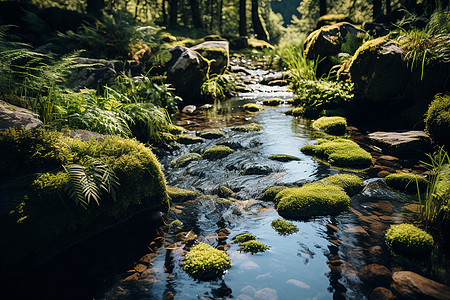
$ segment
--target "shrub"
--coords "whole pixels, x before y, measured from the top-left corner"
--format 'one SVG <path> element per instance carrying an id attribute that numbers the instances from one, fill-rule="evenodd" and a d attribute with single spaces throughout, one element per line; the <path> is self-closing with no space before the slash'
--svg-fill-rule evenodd
<path id="1" fill-rule="evenodd" d="M 336 135 L 341 135 L 345 134 L 347 125 L 346 119 L 342 117 L 322 117 L 312 122 L 312 127 L 316 128 L 316 129 L 324 131 L 326 133 Z"/>
<path id="2" fill-rule="evenodd" d="M 363 182 L 359 177 L 355 175 L 345 174 L 337 174 L 325 178 L 321 180 L 326 184 L 332 184 L 341 187 L 350 197 L 362 191 L 364 187 L 364 183 Z"/>
<path id="3" fill-rule="evenodd" d="M 319 216 L 331 214 L 337 214 L 343 211 L 350 203 L 350 199 L 343 189 L 334 185 L 325 185 L 319 182 L 306 184 L 299 188 L 289 188 L 279 192 L 275 198 L 275 202 L 277 203 L 277 210 L 280 216 L 287 218 L 298 219 L 306 218 L 314 216 Z"/>
<path id="4" fill-rule="evenodd" d="M 284 190 L 288 187 L 282 186 L 274 186 L 265 190 L 265 191 L 263 195 L 263 200 L 270 201 L 274 201 L 277 194 L 283 190 Z"/>
<path id="5" fill-rule="evenodd" d="M 257 253 L 264 252 L 269 249 L 269 247 L 261 243 L 254 240 L 250 240 L 245 242 L 244 242 L 239 245 L 239 251 L 242 252 L 250 252 L 252 255 Z"/>
<path id="6" fill-rule="evenodd" d="M 169 196 L 170 199 L 174 202 L 182 202 L 190 200 L 197 198 L 199 194 L 197 192 L 185 189 L 175 187 L 171 186 L 167 186 L 167 192 Z"/>
<path id="7" fill-rule="evenodd" d="M 427 184 L 427 180 L 422 176 L 417 174 L 405 173 L 397 173 L 388 175 L 384 179 L 385 183 L 390 187 L 394 189 L 403 191 L 407 193 L 411 193 L 413 194 L 418 192 L 418 189 L 423 192 L 426 188 Z"/>
<path id="8" fill-rule="evenodd" d="M 256 240 L 256 236 L 249 234 L 241 234 L 233 238 L 233 242 L 236 243 L 240 243 L 238 244 L 252 240 Z"/>
<path id="9" fill-rule="evenodd" d="M 254 103 L 247 103 L 243 105 L 244 110 L 251 112 L 256 112 L 261 110 L 264 109 L 264 108 Z"/>
<path id="10" fill-rule="evenodd" d="M 216 130 L 209 130 L 204 132 L 203 132 L 198 135 L 202 138 L 209 139 L 215 139 L 220 138 L 225 136 L 225 135 L 222 131 Z"/>
<path id="11" fill-rule="evenodd" d="M 222 276 L 225 271 L 231 267 L 231 262 L 228 256 L 225 251 L 218 250 L 211 246 L 203 243 L 199 243 L 190 250 L 183 262 L 183 269 L 191 276 L 196 279 L 203 280 L 212 280 Z"/>
<path id="12" fill-rule="evenodd" d="M 437 95 L 431 103 L 426 114 L 425 119 L 426 128 L 425 129 L 430 136 L 438 143 L 442 145 L 450 145 L 450 95 Z"/>
<path id="13" fill-rule="evenodd" d="M 249 124 L 237 126 L 232 127 L 231 129 L 235 131 L 247 132 L 254 131 L 259 131 L 263 129 L 263 127 L 254 123 L 250 123 L 252 124 Z"/>
<path id="14" fill-rule="evenodd" d="M 431 235 L 411 224 L 404 223 L 399 225 L 391 225 L 386 234 L 386 242 L 390 249 L 395 253 L 406 256 L 417 257 L 429 255 L 432 250 L 434 245 L 434 241 Z"/>
<path id="15" fill-rule="evenodd" d="M 212 160 L 219 159 L 223 158 L 236 151 L 227 146 L 214 146 L 204 151 L 202 155 L 204 157 L 203 158 Z"/>
<path id="16" fill-rule="evenodd" d="M 279 234 L 284 235 L 288 235 L 299 231 L 297 227 L 292 223 L 279 218 L 278 218 L 271 222 L 271 227 L 275 229 Z"/>
<path id="17" fill-rule="evenodd" d="M 170 163 L 173 167 L 177 168 L 186 166 L 193 161 L 197 161 L 202 159 L 202 157 L 200 154 L 196 153 L 188 153 L 175 160 Z"/>

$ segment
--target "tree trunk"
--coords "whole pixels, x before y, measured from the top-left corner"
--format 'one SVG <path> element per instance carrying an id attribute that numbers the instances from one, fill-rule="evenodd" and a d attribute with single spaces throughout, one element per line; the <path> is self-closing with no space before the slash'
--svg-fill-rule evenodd
<path id="1" fill-rule="evenodd" d="M 220 0 L 218 6 L 219 4 L 218 12 L 219 28 L 219 33 L 222 34 L 223 26 L 223 0 Z"/>
<path id="2" fill-rule="evenodd" d="M 166 8 L 166 4 L 167 0 L 162 0 L 162 11 L 163 21 L 163 25 L 166 26 L 168 25 L 168 20 Z"/>
<path id="3" fill-rule="evenodd" d="M 247 30 L 246 7 L 247 1 L 245 0 L 239 0 L 239 36 L 247 36 Z"/>
<path id="4" fill-rule="evenodd" d="M 326 0 L 319 0 L 319 10 L 320 16 L 322 16 L 327 14 L 327 5 Z"/>
<path id="5" fill-rule="evenodd" d="M 195 28 L 202 28 L 203 26 L 200 12 L 198 0 L 190 0 L 191 11 L 192 13 L 192 18 L 193 24 Z"/>
<path id="6" fill-rule="evenodd" d="M 173 28 L 177 26 L 178 24 L 178 0 L 169 0 L 169 22 L 168 24 L 169 28 Z"/>
<path id="7" fill-rule="evenodd" d="M 268 35 L 262 24 L 259 13 L 259 0 L 252 0 L 252 2 L 251 13 L 253 26 L 256 37 L 261 40 L 268 41 Z"/>
<path id="8" fill-rule="evenodd" d="M 87 0 L 87 5 L 86 9 L 87 13 L 96 17 L 98 17 L 101 15 L 101 11 L 105 6 L 105 1 L 103 0 Z"/>
<path id="9" fill-rule="evenodd" d="M 381 7 L 382 1 L 380 0 L 373 0 L 373 19 L 374 23 L 375 21 L 381 14 L 381 10 L 382 6 Z"/>

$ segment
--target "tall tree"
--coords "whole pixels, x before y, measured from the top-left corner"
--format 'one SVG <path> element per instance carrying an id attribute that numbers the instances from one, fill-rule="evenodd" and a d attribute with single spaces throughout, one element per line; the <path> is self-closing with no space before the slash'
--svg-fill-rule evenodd
<path id="1" fill-rule="evenodd" d="M 171 28 L 173 28 L 177 26 L 178 24 L 178 0 L 168 0 L 169 2 L 169 19 L 168 26 Z"/>
<path id="2" fill-rule="evenodd" d="M 168 19 L 166 7 L 167 0 L 162 0 L 162 11 L 163 21 L 163 25 L 166 26 L 168 25 Z"/>
<path id="3" fill-rule="evenodd" d="M 251 3 L 252 3 L 251 10 L 252 22 L 254 31 L 257 38 L 266 41 L 268 41 L 268 34 L 262 24 L 259 12 L 259 0 L 252 0 Z"/>
<path id="4" fill-rule="evenodd" d="M 382 0 L 373 0 L 373 20 L 375 21 L 381 14 L 382 4 Z"/>
<path id="5" fill-rule="evenodd" d="M 239 0 L 239 36 L 247 36 L 247 19 L 246 15 L 247 7 L 246 9 L 247 3 L 247 1 L 245 0 Z"/>
<path id="6" fill-rule="evenodd" d="M 327 4 L 326 0 L 319 0 L 319 12 L 320 16 L 326 15 L 327 13 Z"/>
<path id="7" fill-rule="evenodd" d="M 192 13 L 192 18 L 193 24 L 195 28 L 203 28 L 202 20 L 201 17 L 200 13 L 199 4 L 198 0 L 190 0 L 191 11 Z"/>

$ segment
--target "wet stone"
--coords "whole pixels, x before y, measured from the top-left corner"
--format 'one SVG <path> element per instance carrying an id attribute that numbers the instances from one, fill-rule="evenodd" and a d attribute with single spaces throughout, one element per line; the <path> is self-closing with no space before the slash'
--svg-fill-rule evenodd
<path id="1" fill-rule="evenodd" d="M 372 285 L 376 284 L 382 286 L 389 286 L 390 283 L 392 279 L 392 275 L 389 269 L 386 267 L 382 265 L 376 264 L 371 264 L 366 266 L 365 266 L 358 271 L 358 277 L 364 282 L 368 284 Z"/>
<path id="2" fill-rule="evenodd" d="M 395 299 L 395 297 L 391 290 L 388 289 L 384 287 L 377 287 L 369 294 L 368 299 L 369 300 L 388 300 Z"/>
<path id="3" fill-rule="evenodd" d="M 147 266 L 143 264 L 139 263 L 133 268 L 139 273 L 140 273 L 144 272 L 147 268 Z"/>
<path id="4" fill-rule="evenodd" d="M 255 166 L 251 166 L 245 167 L 244 174 L 245 175 L 267 175 L 271 173 L 272 171 L 272 170 L 269 166 L 261 165 L 253 165 Z"/>
<path id="5" fill-rule="evenodd" d="M 450 287 L 427 278 L 413 272 L 407 271 L 401 271 L 399 272 L 395 272 L 392 277 L 393 281 L 391 287 L 395 294 L 401 297 L 409 299 L 431 299 L 450 300 Z"/>

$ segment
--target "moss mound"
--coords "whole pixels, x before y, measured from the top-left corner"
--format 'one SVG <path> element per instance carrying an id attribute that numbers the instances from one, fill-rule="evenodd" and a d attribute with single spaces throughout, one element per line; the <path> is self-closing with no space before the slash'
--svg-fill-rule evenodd
<path id="1" fill-rule="evenodd" d="M 322 117 L 316 120 L 312 123 L 312 126 L 316 129 L 323 131 L 329 134 L 336 135 L 344 135 L 346 131 L 347 123 L 345 118 L 336 116 L 332 116 L 334 117 Z"/>
<path id="2" fill-rule="evenodd" d="M 224 198 L 226 198 L 232 196 L 234 193 L 231 189 L 224 185 L 222 185 L 218 187 L 217 192 L 218 196 Z"/>
<path id="3" fill-rule="evenodd" d="M 199 243 L 190 250 L 183 262 L 183 269 L 191 276 L 196 279 L 203 280 L 210 280 L 215 279 L 223 275 L 223 274 L 227 269 L 231 268 L 231 262 L 228 256 L 225 251 L 218 250 L 211 246 L 203 243 Z"/>
<path id="4" fill-rule="evenodd" d="M 406 256 L 415 257 L 419 257 L 425 255 L 429 255 L 432 250 L 434 245 L 434 241 L 431 235 L 411 224 L 404 223 L 399 225 L 391 225 L 386 234 L 386 242 L 389 247 L 394 253 Z"/>
<path id="5" fill-rule="evenodd" d="M 425 120 L 426 128 L 427 133 L 437 142 L 442 145 L 450 146 L 450 95 L 437 95 L 430 105 L 426 114 Z"/>
<path id="6" fill-rule="evenodd" d="M 173 167 L 177 168 L 186 166 L 193 161 L 201 160 L 202 158 L 202 156 L 200 154 L 196 153 L 188 153 L 175 160 L 170 163 Z"/>
<path id="7" fill-rule="evenodd" d="M 183 127 L 174 125 L 173 124 L 169 126 L 169 131 L 171 134 L 178 135 L 186 131 Z"/>
<path id="8" fill-rule="evenodd" d="M 273 155 L 268 157 L 269 159 L 282 162 L 296 161 L 300 161 L 301 159 L 297 157 L 289 155 L 283 154 L 279 154 L 277 155 Z"/>
<path id="9" fill-rule="evenodd" d="M 278 218 L 271 222 L 271 227 L 275 229 L 279 234 L 283 235 L 287 235 L 292 234 L 299 231 L 297 227 L 292 223 L 282 219 Z"/>
<path id="10" fill-rule="evenodd" d="M 167 192 L 170 198 L 173 202 L 182 202 L 195 199 L 199 196 L 198 192 L 190 190 L 175 187 L 171 186 L 167 186 Z"/>
<path id="11" fill-rule="evenodd" d="M 256 236 L 249 234 L 242 234 L 233 238 L 233 242 L 236 243 L 241 243 L 253 240 L 256 240 Z"/>
<path id="12" fill-rule="evenodd" d="M 285 186 L 274 186 L 265 190 L 264 194 L 263 195 L 263 200 L 270 201 L 275 201 L 275 198 L 277 194 L 283 190 L 287 189 L 287 187 Z"/>
<path id="13" fill-rule="evenodd" d="M 326 184 L 332 184 L 341 187 L 350 197 L 362 191 L 364 187 L 364 183 L 363 182 L 359 177 L 355 175 L 345 174 L 337 174 L 325 178 L 321 180 Z"/>
<path id="14" fill-rule="evenodd" d="M 254 123 L 252 123 L 248 124 L 239 126 L 235 126 L 231 128 L 231 129 L 235 131 L 248 132 L 255 131 L 259 131 L 263 129 L 263 127 Z"/>
<path id="15" fill-rule="evenodd" d="M 215 139 L 220 138 L 225 136 L 225 135 L 222 131 L 216 130 L 210 130 L 208 131 L 203 132 L 198 135 L 202 138 L 209 139 Z"/>
<path id="16" fill-rule="evenodd" d="M 247 103 L 243 105 L 244 110 L 246 111 L 253 112 L 257 112 L 263 109 L 264 109 L 264 108 L 254 103 Z"/>
<path id="17" fill-rule="evenodd" d="M 177 137 L 176 141 L 181 144 L 189 144 L 202 143 L 203 141 L 203 139 L 199 137 L 188 135 L 181 135 Z"/>
<path id="18" fill-rule="evenodd" d="M 0 164 L 8 178 L 4 186 L 8 192 L 0 196 L 5 199 L 3 208 L 0 212 L 0 233 L 2 237 L 0 244 L 0 253 L 3 263 L 12 265 L 29 262 L 44 255 L 48 257 L 75 241 L 109 226 L 122 219 L 130 216 L 141 209 L 151 207 L 155 210 L 167 209 L 168 201 L 165 180 L 159 164 L 151 150 L 135 140 L 124 139 L 117 136 L 104 136 L 85 142 L 42 129 L 31 131 L 9 129 L 0 133 L 0 149 L 2 159 Z M 86 172 L 90 171 L 88 165 L 92 158 L 102 161 L 117 177 L 120 185 L 116 191 L 108 193 L 102 189 L 99 205 L 91 199 L 86 208 L 79 205 L 68 193 L 72 184 L 62 166 L 77 165 Z"/>
<path id="19" fill-rule="evenodd" d="M 319 140 L 317 145 L 307 145 L 301 148 L 301 151 L 306 154 L 313 155 L 326 160 L 333 166 L 345 168 L 363 169 L 371 166 L 372 162 L 372 158 L 371 154 L 361 148 L 354 141 L 338 138 L 340 139 L 328 140 Z"/>
<path id="20" fill-rule="evenodd" d="M 270 106 L 277 106 L 281 104 L 282 102 L 282 100 L 278 98 L 274 98 L 269 100 L 264 100 L 262 101 L 263 105 Z"/>
<path id="21" fill-rule="evenodd" d="M 313 119 L 318 117 L 321 113 L 321 109 L 313 106 L 300 106 L 292 109 L 284 113 L 287 115 L 291 115 L 295 117 L 304 117 L 309 119 Z"/>
<path id="22" fill-rule="evenodd" d="M 252 255 L 257 253 L 264 252 L 269 249 L 269 247 L 261 243 L 254 240 L 250 240 L 245 242 L 244 242 L 239 245 L 239 251 L 242 252 L 246 252 L 246 253 L 250 252 Z"/>
<path id="23" fill-rule="evenodd" d="M 204 157 L 203 158 L 212 160 L 219 159 L 223 158 L 236 151 L 227 146 L 214 146 L 204 151 L 202 155 Z"/>
<path id="24" fill-rule="evenodd" d="M 391 174 L 385 177 L 384 178 L 385 183 L 390 187 L 394 189 L 413 194 L 417 192 L 417 187 L 419 187 L 419 191 L 423 193 L 426 191 L 427 184 L 427 180 L 422 176 L 417 174 L 405 173 L 394 173 L 396 174 Z"/>
<path id="25" fill-rule="evenodd" d="M 332 214 L 337 214 L 343 211 L 350 203 L 350 199 L 343 189 L 338 186 L 332 185 L 325 185 L 320 182 L 306 184 L 299 188 L 289 188 L 279 192 L 275 198 L 275 202 L 277 203 L 277 210 L 280 215 L 285 218 L 298 219 L 306 218 L 314 216 L 320 216 Z"/>

